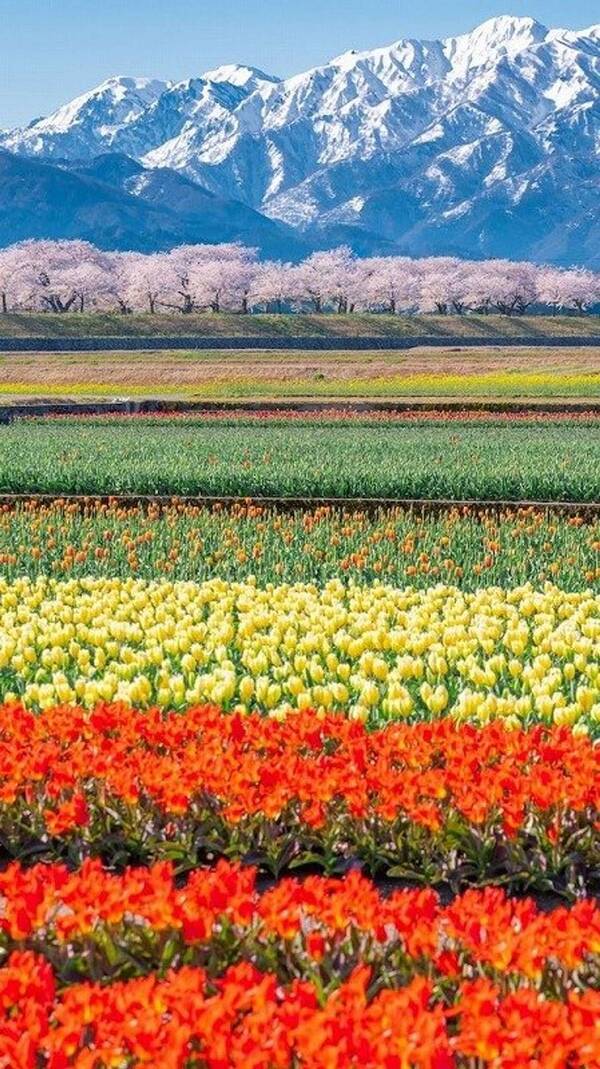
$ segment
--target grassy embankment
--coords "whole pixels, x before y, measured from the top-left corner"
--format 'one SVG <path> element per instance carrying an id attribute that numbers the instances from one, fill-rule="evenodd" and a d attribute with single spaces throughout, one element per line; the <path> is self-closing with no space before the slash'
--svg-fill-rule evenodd
<path id="1" fill-rule="evenodd" d="M 241 315 L 228 313 L 183 315 L 179 313 L 120 315 L 116 313 L 73 314 L 24 313 L 0 315 L 0 337 L 40 337 L 169 336 L 287 336 L 384 337 L 453 336 L 497 338 L 520 336 L 542 337 L 573 336 L 600 337 L 600 317 L 567 315 L 555 316 L 525 316 L 509 317 L 498 315 L 439 316 L 435 315 L 397 316 L 369 313 L 346 315 L 324 314 Z"/>

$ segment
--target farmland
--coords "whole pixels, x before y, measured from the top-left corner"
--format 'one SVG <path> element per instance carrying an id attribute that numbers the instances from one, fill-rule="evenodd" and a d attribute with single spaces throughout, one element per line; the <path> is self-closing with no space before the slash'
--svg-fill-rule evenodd
<path id="1" fill-rule="evenodd" d="M 600 861 L 600 435 L 593 354 L 527 354 L 521 366 L 490 352 L 447 355 L 438 379 L 475 381 L 483 407 L 471 410 L 457 387 L 455 412 L 439 409 L 427 354 L 411 353 L 402 379 L 426 391 L 426 409 L 353 411 L 336 400 L 322 412 L 226 409 L 180 415 L 28 418 L 0 426 L 0 794 L 0 1065 L 45 1069 L 173 1064 L 173 1069 L 261 1065 L 291 1069 L 363 1066 L 421 1069 L 595 1068 L 597 1060 Z M 214 372 L 230 357 L 144 355 L 129 364 L 130 390 L 187 368 Z M 486 411 L 512 374 L 536 393 L 539 409 Z M 283 360 L 265 355 L 252 364 L 253 390 L 263 372 L 291 397 L 308 359 L 300 355 L 286 390 Z M 337 392 L 356 383 L 356 360 L 319 354 L 315 368 L 335 368 Z M 121 357 L 95 358 L 85 389 L 125 367 Z M 371 367 L 396 395 L 396 360 L 375 353 Z M 83 376 L 80 356 L 49 359 L 49 377 L 63 375 Z M 20 358 L 6 357 L 2 372 L 9 387 Z M 581 411 L 566 410 L 568 381 Z M 418 507 L 385 499 L 424 498 Z"/>
<path id="2" fill-rule="evenodd" d="M 1 757 L 11 794 L 0 802 L 1 831 L 16 855 L 32 839 L 45 860 L 58 861 L 67 842 L 82 862 L 100 849 L 108 861 L 178 862 L 180 872 L 191 872 L 219 854 L 237 861 L 250 857 L 272 876 L 282 875 L 291 860 L 312 864 L 331 875 L 355 858 L 371 876 L 398 867 L 393 875 L 427 885 L 452 885 L 455 890 L 497 875 L 514 890 L 550 886 L 572 895 L 580 881 L 591 894 L 597 889 L 598 826 L 585 833 L 589 810 L 596 813 L 600 751 L 586 737 L 555 728 L 509 731 L 498 721 L 479 728 L 458 728 L 448 719 L 414 725 L 395 722 L 375 732 L 346 716 L 304 710 L 284 720 L 223 714 L 215 707 L 196 708 L 165 718 L 158 710 L 142 711 L 124 705 L 100 706 L 91 715 L 80 709 L 50 708 L 34 717 L 9 705 L 0 708 L 5 746 Z M 199 939 L 203 884 L 211 886 L 210 872 L 191 877 L 198 890 L 190 902 L 189 926 Z M 77 923 L 70 914 L 56 920 L 56 928 L 76 939 Z M 62 804 L 56 790 L 66 778 L 75 794 L 75 804 Z M 32 791 L 30 827 L 13 820 Z M 55 753 L 62 759 L 41 784 L 37 770 Z M 108 758 L 85 790 L 90 765 L 99 751 Z M 173 901 L 173 873 L 163 868 L 163 893 Z M 112 909 L 93 890 L 96 916 Z M 36 926 L 36 918 L 24 916 L 19 927 L 26 933 Z M 229 903 L 216 895 L 217 916 L 226 915 Z M 498 792 L 497 779 L 511 782 L 511 793 Z M 165 927 L 178 928 L 168 910 Z M 547 794 L 550 781 L 561 807 Z M 528 865 L 528 848 L 539 863 Z M 157 906 L 151 893 L 146 908 Z"/>
<path id="3" fill-rule="evenodd" d="M 341 576 L 362 584 L 384 579 L 391 586 L 424 589 L 439 581 L 459 582 L 463 591 L 492 586 L 510 587 L 532 583 L 537 589 L 550 579 L 563 590 L 573 592 L 600 581 L 600 518 L 584 521 L 576 513 L 565 518 L 537 509 L 471 510 L 445 509 L 436 514 L 405 508 L 382 507 L 370 511 L 322 506 L 281 511 L 252 504 L 201 506 L 182 503 L 167 504 L 67 503 L 63 501 L 42 503 L 38 500 L 6 506 L 0 511 L 0 565 L 7 580 L 26 575 L 33 579 L 50 575 L 56 578 L 169 578 L 175 581 L 207 581 L 214 576 L 227 581 L 255 579 L 259 584 L 327 582 Z"/>
<path id="4" fill-rule="evenodd" d="M 438 422 L 365 426 L 304 424 L 246 426 L 156 421 L 106 423 L 82 420 L 16 423 L 0 427 L 0 492 L 108 494 L 115 493 L 254 496 L 490 499 L 594 502 L 600 497 L 599 434 L 597 425 L 480 423 L 460 425 Z"/>
<path id="5" fill-rule="evenodd" d="M 310 352 L 298 350 L 278 352 L 172 351 L 146 353 L 6 354 L 0 357 L 0 399 L 67 398 L 77 399 L 126 397 L 225 401 L 267 399 L 438 399 L 551 400 L 572 399 L 582 402 L 600 400 L 600 349 L 582 347 L 570 350 L 552 348 L 504 350 L 500 348 L 448 349 L 415 349 L 404 353 L 385 351 L 339 352 Z"/>
<path id="6" fill-rule="evenodd" d="M 183 82 L 116 76 L 24 129 L 2 132 L 3 217 L 0 256 L 0 1069 L 600 1069 L 600 279 L 592 168 L 577 146 L 593 142 L 597 32 L 546 29 L 534 19 L 502 16 L 460 36 L 355 53 L 288 81 L 244 66 L 223 66 Z M 49 20 L 80 64 L 79 29 L 104 57 L 128 44 L 127 4 L 113 28 L 104 3 L 93 18 Z M 190 11 L 163 4 L 165 20 L 202 51 Z M 135 33 L 146 52 L 154 29 L 147 3 Z M 35 25 L 45 56 L 53 42 L 42 12 Z M 250 5 L 238 4 L 237 33 L 250 25 Z M 8 40 L 37 44 L 11 21 Z M 40 79 L 29 62 L 27 93 Z"/>
<path id="7" fill-rule="evenodd" d="M 595 736 L 600 730 L 600 692 L 597 667 L 600 636 L 597 596 L 586 590 L 568 595 L 549 584 L 540 592 L 527 585 L 505 593 L 493 588 L 468 594 L 451 585 L 404 591 L 379 583 L 370 588 L 333 579 L 318 590 L 310 583 L 259 589 L 251 579 L 245 583 L 211 580 L 206 583 L 82 578 L 65 581 L 43 578 L 0 583 L 0 610 L 5 620 L 5 646 L 1 658 L 0 701 L 21 700 L 34 709 L 76 700 L 89 707 L 100 701 L 120 701 L 144 707 L 181 708 L 209 703 L 245 714 L 255 709 L 283 719 L 299 709 L 346 711 L 352 718 L 377 727 L 391 718 L 426 719 L 444 714 L 458 720 L 485 723 L 497 716 L 513 726 L 547 722 L 577 727 Z M 530 615 L 545 621 L 532 630 L 527 622 Z M 20 607 L 14 619 L 11 605 Z"/>

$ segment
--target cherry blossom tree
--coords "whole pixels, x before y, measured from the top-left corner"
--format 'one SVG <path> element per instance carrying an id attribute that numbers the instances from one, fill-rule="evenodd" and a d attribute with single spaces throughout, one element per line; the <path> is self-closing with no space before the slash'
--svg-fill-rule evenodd
<path id="1" fill-rule="evenodd" d="M 370 258 L 364 261 L 366 272 L 363 279 L 365 291 L 363 302 L 365 307 L 377 310 L 383 310 L 391 314 L 414 309 L 418 305 L 420 272 L 419 261 L 406 257 L 385 256 Z"/>
<path id="2" fill-rule="evenodd" d="M 257 250 L 235 243 L 216 245 L 185 245 L 166 253 L 102 252 L 86 241 L 25 241 L 0 251 L 0 311 L 34 309 L 60 313 L 98 309 L 156 312 L 160 308 L 176 309 L 184 314 L 203 310 L 247 312 L 253 309 L 333 311 L 346 314 L 358 309 L 408 313 L 416 311 L 455 314 L 497 311 L 507 315 L 521 314 L 534 306 L 583 313 L 600 304 L 600 275 L 584 268 L 563 268 L 497 259 L 478 262 L 449 257 L 414 258 L 398 256 L 357 258 L 347 246 L 314 253 L 298 265 L 257 259 Z"/>
<path id="3" fill-rule="evenodd" d="M 116 299 L 121 311 L 149 312 L 154 315 L 160 306 L 166 303 L 176 284 L 176 277 L 169 254 L 163 253 L 145 254 L 134 252 L 118 253 L 115 263 L 116 278 L 115 283 L 115 291 Z"/>
<path id="4" fill-rule="evenodd" d="M 257 250 L 237 244 L 225 244 L 217 246 L 202 245 L 178 247 L 170 255 L 175 280 L 173 296 L 182 313 L 208 309 L 217 313 L 227 306 L 247 311 L 253 276 L 256 269 Z"/>
<path id="5" fill-rule="evenodd" d="M 493 287 L 495 274 L 489 271 L 487 262 L 471 262 L 467 270 L 466 287 L 466 303 L 470 311 L 480 314 L 489 314 L 493 310 L 494 304 Z"/>
<path id="6" fill-rule="evenodd" d="M 49 263 L 48 247 L 53 247 L 55 243 L 35 241 L 24 241 L 3 250 L 1 255 L 2 271 L 3 309 L 8 311 L 9 307 L 14 310 L 31 310 L 43 307 L 39 298 L 39 292 L 45 280 L 45 269 Z"/>
<path id="7" fill-rule="evenodd" d="M 444 257 L 424 259 L 421 264 L 421 274 L 418 303 L 420 311 L 427 312 L 437 312 L 437 314 L 444 315 L 457 310 L 453 305 L 453 298 L 460 303 L 461 311 L 464 306 L 465 289 L 460 287 L 461 271 L 461 261 L 456 258 Z"/>
<path id="8" fill-rule="evenodd" d="M 524 314 L 528 307 L 535 302 L 537 297 L 536 278 L 536 268 L 532 264 L 502 260 L 493 260 L 487 262 L 484 269 L 488 274 L 493 303 L 499 313 L 507 315 Z"/>
<path id="9" fill-rule="evenodd" d="M 536 287 L 537 299 L 539 303 L 552 309 L 553 314 L 557 314 L 558 310 L 567 306 L 569 299 L 569 291 L 566 280 L 569 273 L 553 266 L 547 266 L 539 269 L 536 273 Z"/>
<path id="10" fill-rule="evenodd" d="M 243 314 L 248 314 L 250 306 L 256 277 L 258 272 L 257 255 L 257 250 L 247 250 L 247 254 L 236 260 L 232 260 L 229 265 L 229 278 L 225 278 L 225 288 L 229 302 Z"/>
<path id="11" fill-rule="evenodd" d="M 76 311 L 83 312 L 92 309 L 114 309 L 117 300 L 116 287 L 116 276 L 107 263 L 84 261 L 78 266 L 65 274 L 72 275 L 72 286 L 76 301 Z"/>
<path id="12" fill-rule="evenodd" d="M 369 306 L 369 293 L 370 281 L 374 272 L 372 261 L 366 257 L 365 259 L 353 259 L 348 267 L 345 280 L 344 306 L 342 310 L 348 313 L 353 313 L 358 310 L 365 311 Z"/>
<path id="13" fill-rule="evenodd" d="M 576 268 L 564 272 L 564 284 L 566 297 L 565 306 L 576 309 L 580 314 L 600 302 L 600 275 L 584 268 Z"/>
<path id="14" fill-rule="evenodd" d="M 350 306 L 356 304 L 362 280 L 357 264 L 349 247 L 343 246 L 328 252 L 321 253 L 315 255 L 321 258 L 322 269 L 326 275 L 326 290 L 335 310 L 338 314 L 348 313 Z"/>
<path id="15" fill-rule="evenodd" d="M 83 311 L 88 303 L 95 304 L 110 296 L 112 289 L 112 275 L 110 255 L 102 252 L 88 242 L 80 241 L 30 241 L 13 247 L 19 262 L 15 275 L 17 306 L 24 308 L 36 308 L 61 313 L 77 309 Z"/>
<path id="16" fill-rule="evenodd" d="M 348 296 L 353 260 L 351 251 L 346 245 L 332 250 L 314 253 L 297 267 L 297 280 L 300 293 L 309 303 L 316 314 L 324 311 L 328 302 L 332 302 L 338 312 L 347 311 Z"/>
<path id="17" fill-rule="evenodd" d="M 0 311 L 5 314 L 14 307 L 19 307 L 22 296 L 22 283 L 21 276 L 26 269 L 31 255 L 31 242 L 22 242 L 0 250 Z"/>
<path id="18" fill-rule="evenodd" d="M 277 261 L 267 261 L 256 265 L 250 299 L 250 305 L 254 308 L 260 307 L 268 311 L 273 308 L 277 313 L 281 313 L 286 305 L 293 302 L 297 296 L 297 285 L 294 265 Z"/>
<path id="19" fill-rule="evenodd" d="M 110 255 L 110 260 L 112 283 L 112 296 L 118 310 L 122 314 L 131 314 L 134 310 L 133 303 L 129 290 L 130 280 L 133 276 L 134 272 L 133 264 L 129 263 L 129 257 L 136 254 L 117 252 Z"/>

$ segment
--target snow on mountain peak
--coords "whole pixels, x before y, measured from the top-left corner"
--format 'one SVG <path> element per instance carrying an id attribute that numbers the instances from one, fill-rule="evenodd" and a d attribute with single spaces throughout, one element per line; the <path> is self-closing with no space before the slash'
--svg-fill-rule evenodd
<path id="1" fill-rule="evenodd" d="M 539 229 L 563 201 L 565 213 L 582 204 L 591 238 L 598 228 L 597 155 L 600 144 L 600 25 L 580 31 L 547 28 L 532 18 L 504 15 L 487 20 L 470 32 L 441 40 L 400 39 L 388 46 L 366 51 L 353 49 L 309 71 L 281 80 L 247 64 L 226 64 L 187 81 L 167 82 L 121 77 L 112 78 L 29 127 L 0 136 L 0 145 L 13 152 L 47 158 L 88 160 L 107 151 L 125 153 L 149 168 L 172 168 L 220 195 L 234 198 L 277 219 L 300 226 L 356 226 L 386 242 L 414 229 L 415 243 L 430 225 L 440 242 L 447 222 L 460 206 L 461 232 L 451 240 L 468 240 L 467 220 L 472 217 L 473 241 L 502 250 L 502 241 L 521 240 L 509 213 L 530 200 L 539 207 Z"/>
<path id="2" fill-rule="evenodd" d="M 59 108 L 49 115 L 38 120 L 24 131 L 12 131 L 3 142 L 5 147 L 42 155 L 60 154 L 56 149 L 69 147 L 62 142 L 77 142 L 87 156 L 84 143 L 91 139 L 101 149 L 109 146 L 108 132 L 133 121 L 145 112 L 167 88 L 169 83 L 155 79 L 137 77 L 113 76 Z"/>
<path id="3" fill-rule="evenodd" d="M 547 28 L 532 18 L 505 15 L 489 19 L 470 32 L 443 41 L 445 52 L 457 73 L 494 66 L 504 56 L 513 57 L 544 42 L 548 35 Z"/>
<path id="4" fill-rule="evenodd" d="M 160 80 L 143 77 L 118 76 L 111 76 L 97 86 L 81 95 L 68 104 L 58 109 L 43 121 L 52 124 L 54 117 L 60 115 L 68 110 L 70 114 L 79 114 L 86 108 L 100 101 L 103 107 L 108 108 L 116 107 L 124 101 L 136 102 L 140 109 L 151 104 L 167 87 L 169 83 Z"/>
<path id="5" fill-rule="evenodd" d="M 548 34 L 549 40 L 562 39 L 570 44 L 575 46 L 580 44 L 596 46 L 600 45 L 600 22 L 581 30 L 551 29 Z"/>
<path id="6" fill-rule="evenodd" d="M 146 77 L 135 77 L 119 75 L 115 75 L 108 78 L 90 93 L 100 92 L 106 90 L 111 90 L 117 93 L 124 93 L 128 91 L 134 91 L 144 93 L 151 95 L 158 95 L 164 88 L 167 83 L 163 81 Z"/>
<path id="7" fill-rule="evenodd" d="M 470 33 L 463 35 L 472 39 L 485 40 L 493 44 L 500 41 L 505 42 L 510 40 L 523 42 L 527 45 L 543 39 L 548 34 L 548 29 L 534 18 L 525 16 L 502 15 L 489 18 L 479 25 Z"/>
<path id="8" fill-rule="evenodd" d="M 252 90 L 264 84 L 269 85 L 278 83 L 280 79 L 264 72 L 256 67 L 236 64 L 230 64 L 221 66 L 205 73 L 203 77 L 208 81 L 215 82 L 225 82 L 246 89 Z"/>

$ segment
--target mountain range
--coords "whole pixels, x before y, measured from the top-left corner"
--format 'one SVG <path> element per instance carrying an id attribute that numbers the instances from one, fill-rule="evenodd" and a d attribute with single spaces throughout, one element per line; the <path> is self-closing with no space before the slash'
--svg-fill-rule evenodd
<path id="1" fill-rule="evenodd" d="M 470 33 L 437 41 L 400 40 L 382 49 L 349 52 L 320 67 L 284 80 L 244 65 L 225 66 L 180 83 L 117 76 L 25 128 L 0 133 L 0 186 L 4 210 L 0 219 L 0 244 L 26 237 L 85 237 L 103 247 L 157 249 L 184 242 L 239 240 L 259 246 L 263 255 L 295 259 L 310 250 L 347 242 L 360 254 L 385 253 L 517 258 L 600 267 L 600 24 L 580 31 L 547 28 L 530 18 L 504 16 L 489 20 Z"/>

